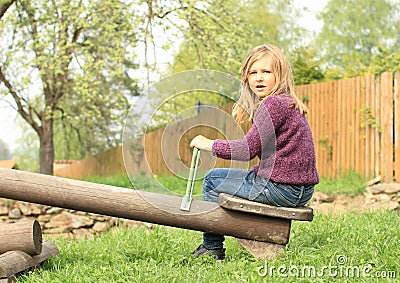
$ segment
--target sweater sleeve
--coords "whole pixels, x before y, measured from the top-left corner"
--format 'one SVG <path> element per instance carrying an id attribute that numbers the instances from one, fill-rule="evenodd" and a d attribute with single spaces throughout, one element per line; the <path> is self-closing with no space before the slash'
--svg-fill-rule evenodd
<path id="1" fill-rule="evenodd" d="M 268 144 L 275 136 L 274 127 L 265 103 L 262 103 L 260 106 L 252 126 L 243 139 L 237 140 L 215 140 L 212 149 L 213 155 L 220 158 L 234 160 L 245 161 L 249 161 L 257 156 L 261 157 L 263 145 Z"/>
<path id="2" fill-rule="evenodd" d="M 259 155 L 261 148 L 261 143 L 259 133 L 256 125 L 254 123 L 253 125 L 243 139 L 239 140 L 215 140 L 212 147 L 212 151 L 214 156 L 224 159 L 244 161 L 248 161 Z"/>

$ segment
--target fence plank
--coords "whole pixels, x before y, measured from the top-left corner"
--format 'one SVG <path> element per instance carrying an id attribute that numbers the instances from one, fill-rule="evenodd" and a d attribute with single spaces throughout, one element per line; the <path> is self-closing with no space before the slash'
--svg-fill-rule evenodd
<path id="1" fill-rule="evenodd" d="M 394 130 L 395 131 L 394 136 L 394 147 L 395 161 L 394 165 L 395 171 L 395 180 L 396 182 L 400 182 L 400 72 L 395 73 L 394 88 L 394 125 L 395 125 Z"/>
<path id="2" fill-rule="evenodd" d="M 393 77 L 392 73 L 386 72 L 381 75 L 381 97 L 382 109 L 381 114 L 382 132 L 381 136 L 382 140 L 381 151 L 382 176 L 384 180 L 389 182 L 393 181 L 393 109 L 393 102 L 394 98 L 393 93 Z"/>
<path id="3" fill-rule="evenodd" d="M 362 153 L 362 149 L 360 135 L 360 129 L 361 131 L 360 124 L 360 102 L 361 82 L 361 78 L 356 76 L 355 81 L 355 107 L 354 111 L 355 117 L 354 134 L 355 142 L 355 171 L 360 173 L 361 169 L 361 165 L 362 159 L 365 157 L 360 153 Z"/>
<path id="4" fill-rule="evenodd" d="M 349 132 L 348 132 L 350 124 L 349 122 L 350 114 L 349 116 L 350 102 L 349 90 L 350 88 L 350 83 L 349 79 L 345 79 L 344 82 L 344 105 L 343 122 L 342 133 L 344 137 L 344 153 L 345 151 L 344 160 L 344 164 L 343 171 L 346 172 L 350 170 L 350 147 Z"/>
<path id="5" fill-rule="evenodd" d="M 360 145 L 359 152 L 360 156 L 359 169 L 357 172 L 359 172 L 363 175 L 367 177 L 368 173 L 366 169 L 366 131 L 365 122 L 365 113 L 363 112 L 366 106 L 366 78 L 365 76 L 363 77 L 359 77 L 359 82 L 358 109 L 358 116 L 359 122 L 358 120 L 359 137 Z"/>
<path id="6" fill-rule="evenodd" d="M 331 88 L 330 97 L 332 97 L 333 101 L 331 109 L 331 118 L 333 122 L 332 131 L 332 166 L 331 173 L 329 177 L 334 179 L 337 175 L 337 170 L 339 162 L 338 161 L 338 154 L 339 150 L 338 143 L 338 136 L 339 132 L 338 127 L 338 97 L 337 93 L 338 89 L 338 85 L 337 81 L 333 81 L 335 82 L 331 82 Z"/>
<path id="7" fill-rule="evenodd" d="M 324 155 L 324 151 L 322 147 L 322 143 L 323 137 L 322 133 L 323 129 L 324 119 L 323 113 L 324 114 L 322 106 L 322 101 L 321 84 L 316 84 L 314 85 L 315 89 L 315 93 L 316 97 L 315 102 L 316 104 L 314 109 L 318 111 L 316 111 L 317 116 L 316 121 L 316 128 L 318 140 L 317 139 L 318 145 L 318 151 L 317 156 L 318 154 L 320 173 L 325 176 L 324 168 L 325 169 Z"/>
<path id="8" fill-rule="evenodd" d="M 323 104 L 325 109 L 323 113 L 324 113 L 324 118 L 325 122 L 323 125 L 323 136 L 326 141 L 326 144 L 324 150 L 325 161 L 325 165 L 324 176 L 329 176 L 329 171 L 331 164 L 330 154 L 331 148 L 331 126 L 330 111 L 331 107 L 330 106 L 330 102 L 328 94 L 329 89 L 329 84 L 326 82 L 322 84 L 322 86 Z"/>
<path id="9" fill-rule="evenodd" d="M 344 159 L 344 155 L 343 144 L 344 144 L 342 132 L 343 124 L 343 111 L 337 111 L 338 127 L 338 134 L 337 138 L 338 140 L 337 161 L 338 166 L 336 171 L 337 175 L 341 174 L 340 170 L 343 164 Z M 338 89 L 337 93 L 338 99 L 338 107 L 343 105 L 344 104 L 343 97 L 343 80 L 338 80 L 337 83 Z"/>
<path id="10" fill-rule="evenodd" d="M 368 159 L 368 172 L 371 178 L 375 176 L 375 144 L 376 146 L 375 139 L 375 128 L 371 127 L 370 122 L 369 122 L 371 118 L 375 112 L 375 78 L 372 74 L 367 77 L 367 87 L 366 91 L 367 99 L 366 110 L 365 108 L 366 119 L 365 124 L 368 141 L 367 145 Z"/>
<path id="11" fill-rule="evenodd" d="M 313 108 L 313 113 L 314 129 L 316 141 L 316 149 L 315 147 L 317 162 L 317 167 L 320 172 L 322 172 L 323 168 L 323 164 L 321 156 L 321 152 L 320 139 L 321 138 L 320 133 L 321 115 L 319 99 L 318 84 L 313 84 L 312 87 L 313 98 L 312 102 Z"/>
<path id="12" fill-rule="evenodd" d="M 381 142 L 381 108 L 381 101 L 380 97 L 381 93 L 380 84 L 380 79 L 379 77 L 375 77 L 375 82 L 374 89 L 375 87 L 374 100 L 374 113 L 373 117 L 376 121 L 375 132 L 374 130 L 375 148 L 374 155 L 375 163 L 374 173 L 376 177 L 377 176 L 381 174 L 381 148 L 380 150 Z"/>
<path id="13" fill-rule="evenodd" d="M 349 95 L 350 104 L 349 105 L 349 118 L 350 126 L 348 130 L 350 145 L 350 152 L 349 169 L 351 170 L 355 170 L 356 168 L 355 164 L 356 158 L 356 139 L 355 135 L 356 127 L 356 112 L 355 114 L 356 106 L 356 78 L 352 78 L 348 80 L 350 80 Z"/>
<path id="14" fill-rule="evenodd" d="M 333 153 L 333 146 L 334 130 L 335 132 L 334 125 L 334 120 L 335 118 L 333 114 L 334 108 L 334 96 L 335 96 L 332 92 L 332 83 L 327 81 L 326 86 L 326 92 L 327 102 L 326 100 L 327 106 L 327 118 L 328 122 L 327 127 L 327 134 L 329 143 L 328 144 L 328 150 L 327 154 L 328 162 L 327 170 L 328 168 L 327 177 L 332 178 L 333 178 L 333 159 L 332 161 Z"/>

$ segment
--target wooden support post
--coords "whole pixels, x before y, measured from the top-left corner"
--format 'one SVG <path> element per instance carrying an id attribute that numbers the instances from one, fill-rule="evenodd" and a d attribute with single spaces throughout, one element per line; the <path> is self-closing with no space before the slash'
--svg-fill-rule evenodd
<path id="1" fill-rule="evenodd" d="M 273 243 L 263 242 L 251 240 L 236 238 L 237 241 L 255 258 L 261 260 L 268 260 L 276 257 L 283 253 L 283 251 L 285 247 L 285 245 L 275 244 Z"/>
<path id="2" fill-rule="evenodd" d="M 40 224 L 35 220 L 24 220 L 13 223 L 6 223 L 0 224 L 0 254 L 4 253 L 8 251 L 20 251 L 24 252 L 29 255 L 37 255 L 41 253 L 42 247 L 42 234 Z"/>
<path id="3" fill-rule="evenodd" d="M 0 169 L 0 197 L 94 213 L 176 227 L 220 234 L 241 238 L 283 244 L 288 242 L 290 230 L 290 222 L 284 219 L 275 218 L 223 209 L 216 203 L 196 200 L 192 202 L 190 212 L 180 211 L 181 197 L 147 192 L 63 178 L 15 170 L 7 169 Z"/>
<path id="4" fill-rule="evenodd" d="M 259 203 L 227 194 L 221 193 L 219 196 L 219 205 L 226 209 L 237 211 L 241 211 L 255 215 L 264 215 L 266 218 L 279 219 L 287 224 L 290 230 L 292 220 L 307 221 L 312 221 L 314 215 L 312 207 L 301 206 L 303 207 L 280 207 Z M 275 241 L 265 241 L 265 242 L 254 240 L 236 238 L 237 240 L 251 255 L 257 259 L 262 259 L 266 260 L 277 257 L 283 252 L 286 243 L 282 244 Z M 289 241 L 290 234 L 288 238 Z"/>

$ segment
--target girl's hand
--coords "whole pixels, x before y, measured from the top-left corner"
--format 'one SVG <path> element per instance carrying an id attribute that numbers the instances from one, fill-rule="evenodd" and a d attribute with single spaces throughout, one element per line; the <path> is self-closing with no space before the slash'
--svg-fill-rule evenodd
<path id="1" fill-rule="evenodd" d="M 190 143 L 190 147 L 195 147 L 201 150 L 210 151 L 212 151 L 212 146 L 214 142 L 214 140 L 208 139 L 201 135 L 197 135 L 199 136 L 194 137 Z"/>

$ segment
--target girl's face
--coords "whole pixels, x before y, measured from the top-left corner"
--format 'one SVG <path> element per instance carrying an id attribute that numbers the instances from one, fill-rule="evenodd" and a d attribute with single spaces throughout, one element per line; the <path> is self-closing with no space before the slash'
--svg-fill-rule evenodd
<path id="1" fill-rule="evenodd" d="M 271 56 L 265 55 L 253 63 L 249 70 L 248 77 L 249 86 L 253 91 L 260 99 L 264 98 L 270 94 L 275 85 L 276 79 L 275 74 L 273 71 L 273 64 Z"/>

